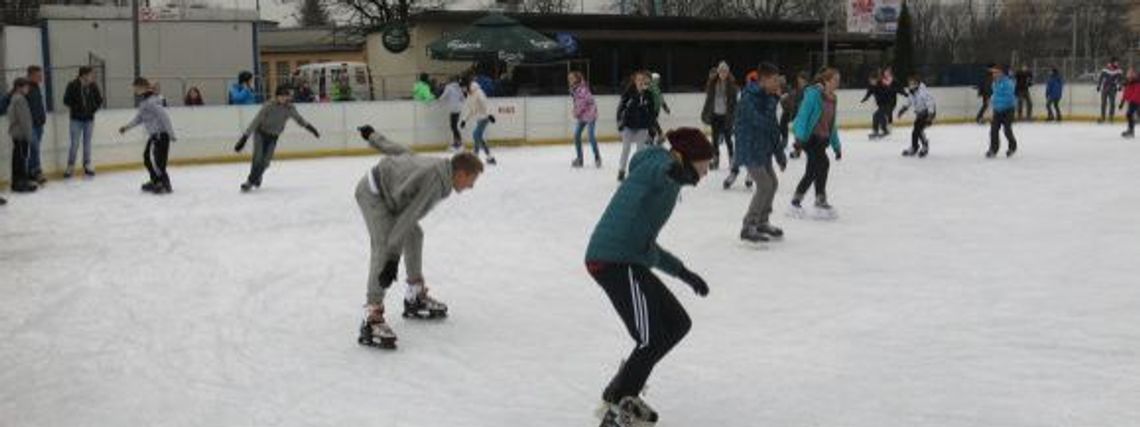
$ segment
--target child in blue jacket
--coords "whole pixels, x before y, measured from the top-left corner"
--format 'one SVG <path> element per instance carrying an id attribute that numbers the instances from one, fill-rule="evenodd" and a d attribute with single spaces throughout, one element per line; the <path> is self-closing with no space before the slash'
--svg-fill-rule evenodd
<path id="1" fill-rule="evenodd" d="M 990 134 L 990 147 L 986 154 L 986 158 L 992 158 L 996 156 L 1000 147 L 999 130 L 1003 130 L 1009 145 L 1006 155 L 1010 158 L 1017 150 L 1017 142 L 1012 130 L 1012 123 L 1016 105 L 1015 88 L 1013 81 L 1006 72 L 1004 66 L 995 65 L 990 71 L 993 76 L 993 96 L 992 101 L 993 117 Z"/>
<path id="2" fill-rule="evenodd" d="M 1047 107 L 1048 115 L 1047 121 L 1062 121 L 1062 116 L 1060 111 L 1059 104 L 1063 93 L 1064 81 L 1057 68 L 1052 68 L 1049 79 L 1047 83 L 1046 90 Z"/>
<path id="3" fill-rule="evenodd" d="M 833 213 L 832 206 L 827 202 L 826 189 L 830 165 L 826 150 L 830 146 L 835 153 L 836 160 L 840 162 L 842 155 L 837 123 L 837 98 L 835 93 L 840 84 L 840 73 L 835 68 L 825 68 L 815 79 L 815 84 L 805 90 L 804 97 L 793 124 L 797 147 L 806 153 L 807 163 L 804 175 L 796 189 L 792 202 L 793 213 L 802 211 L 801 203 L 808 189 L 814 186 L 816 196 L 815 207 L 827 214 Z"/>

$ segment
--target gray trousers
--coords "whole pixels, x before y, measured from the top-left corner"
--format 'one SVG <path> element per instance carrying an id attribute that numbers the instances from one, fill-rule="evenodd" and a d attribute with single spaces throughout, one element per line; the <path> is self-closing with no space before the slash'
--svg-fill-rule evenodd
<path id="1" fill-rule="evenodd" d="M 621 136 L 623 145 L 619 168 L 622 171 L 626 171 L 630 153 L 630 148 L 632 144 L 636 144 L 638 151 L 647 147 L 651 140 L 648 129 L 632 129 L 626 128 L 621 131 Z"/>
<path id="2" fill-rule="evenodd" d="M 397 254 L 388 253 L 388 241 L 390 232 L 396 221 L 396 215 L 389 211 L 382 199 L 370 190 L 369 177 L 365 176 L 356 187 L 355 196 L 364 218 L 370 236 L 371 250 L 369 273 L 367 285 L 367 303 L 381 305 L 390 283 L 381 283 L 379 277 L 387 261 Z M 422 261 L 421 257 L 423 237 L 422 229 L 417 225 L 403 243 L 404 262 L 409 279 L 422 280 Z"/>
<path id="3" fill-rule="evenodd" d="M 778 187 L 778 179 L 770 161 L 767 165 L 761 166 L 752 166 L 747 168 L 748 173 L 754 182 L 755 186 L 754 194 L 744 219 L 744 226 L 768 224 L 776 191 Z"/>
<path id="4" fill-rule="evenodd" d="M 1105 120 L 1107 112 L 1107 118 L 1114 119 L 1116 108 L 1116 91 L 1102 90 L 1101 93 L 1101 113 L 1100 120 Z"/>

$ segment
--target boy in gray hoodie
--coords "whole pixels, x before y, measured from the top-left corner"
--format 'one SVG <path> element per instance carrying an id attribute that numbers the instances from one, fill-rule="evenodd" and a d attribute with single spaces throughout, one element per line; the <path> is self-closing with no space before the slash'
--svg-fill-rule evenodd
<path id="1" fill-rule="evenodd" d="M 13 148 L 11 172 L 11 191 L 19 193 L 27 193 L 36 191 L 38 187 L 34 181 L 29 167 L 30 147 L 31 140 L 35 137 L 33 118 L 27 97 L 31 89 L 31 82 L 23 78 L 18 78 L 14 82 L 12 91 L 10 95 L 8 111 L 9 119 L 9 134 L 13 141 Z"/>
<path id="2" fill-rule="evenodd" d="M 251 134 L 255 135 L 254 153 L 251 164 L 251 172 L 246 182 L 241 185 L 241 192 L 247 192 L 254 188 L 259 188 L 262 182 L 262 176 L 269 167 L 273 157 L 277 141 L 284 129 L 289 119 L 291 119 L 306 129 L 319 139 L 320 135 L 316 128 L 305 120 L 298 112 L 292 102 L 292 91 L 287 86 L 277 87 L 274 100 L 264 105 L 235 146 L 235 152 L 241 152 Z"/>
<path id="3" fill-rule="evenodd" d="M 142 185 L 142 191 L 158 194 L 166 194 L 172 192 L 171 184 L 166 169 L 169 153 L 170 143 L 176 140 L 172 123 L 163 105 L 163 99 L 153 91 L 153 87 L 147 79 L 140 77 L 135 79 L 133 86 L 137 97 L 142 99 L 138 106 L 137 116 L 129 123 L 119 129 L 120 134 L 124 134 L 132 128 L 143 125 L 149 135 L 144 153 L 144 163 L 150 175 L 150 180 Z"/>
<path id="4" fill-rule="evenodd" d="M 361 179 L 357 186 L 355 196 L 364 217 L 371 239 L 371 257 L 367 288 L 366 317 L 361 325 L 358 342 L 363 345 L 394 349 L 397 337 L 385 321 L 383 301 L 386 291 L 396 279 L 400 257 L 404 257 L 407 274 L 407 293 L 405 297 L 403 316 L 407 318 L 434 318 L 446 316 L 447 306 L 429 296 L 421 268 L 422 260 L 423 232 L 418 223 L 440 201 L 448 197 L 452 191 L 459 192 L 472 188 L 483 169 L 483 164 L 474 153 L 461 152 L 448 159 L 407 154 L 387 155 Z"/>

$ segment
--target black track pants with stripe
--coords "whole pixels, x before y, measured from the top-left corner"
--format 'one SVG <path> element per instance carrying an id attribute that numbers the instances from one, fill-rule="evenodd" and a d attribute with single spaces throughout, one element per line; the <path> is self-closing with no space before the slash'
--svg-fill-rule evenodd
<path id="1" fill-rule="evenodd" d="M 691 327 L 691 321 L 685 310 L 669 290 L 648 268 L 637 265 L 589 262 L 587 267 L 591 274 L 608 296 L 635 343 L 635 347 L 603 393 L 603 399 L 614 404 L 626 396 L 635 396 L 639 394 L 656 364 L 687 334 Z"/>

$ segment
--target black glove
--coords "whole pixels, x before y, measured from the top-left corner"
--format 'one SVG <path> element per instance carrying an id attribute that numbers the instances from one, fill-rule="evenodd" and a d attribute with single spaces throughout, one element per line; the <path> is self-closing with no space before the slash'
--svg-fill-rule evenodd
<path id="1" fill-rule="evenodd" d="M 309 132 L 313 134 L 315 138 L 319 139 L 320 135 L 319 131 L 313 126 L 311 125 L 306 128 Z"/>
<path id="2" fill-rule="evenodd" d="M 835 157 L 836 161 L 841 161 L 842 159 L 842 152 L 837 150 L 836 152 L 835 150 Z"/>
<path id="3" fill-rule="evenodd" d="M 381 288 L 386 289 L 396 280 L 398 273 L 398 267 L 400 258 L 396 256 L 396 258 L 388 260 L 385 265 L 378 278 Z"/>
<path id="4" fill-rule="evenodd" d="M 357 128 L 359 132 L 364 140 L 370 140 L 370 138 L 375 132 L 374 128 L 369 125 L 365 125 Z"/>
<path id="5" fill-rule="evenodd" d="M 908 111 L 908 108 L 907 107 L 903 107 L 903 108 L 899 110 L 898 115 L 899 119 L 900 118 Z"/>
<path id="6" fill-rule="evenodd" d="M 461 121 L 459 126 L 461 129 L 466 127 L 466 121 L 464 120 L 465 121 Z"/>
<path id="7" fill-rule="evenodd" d="M 698 296 L 705 297 L 709 294 L 709 288 L 706 282 L 702 278 L 692 271 L 686 269 L 678 274 L 678 278 L 690 286 Z"/>
<path id="8" fill-rule="evenodd" d="M 241 152 L 244 148 L 248 139 L 248 135 L 242 135 L 242 136 L 236 144 L 235 143 L 234 150 L 236 152 Z"/>
<path id="9" fill-rule="evenodd" d="M 496 123 L 496 119 L 494 115 L 489 115 L 488 118 L 489 122 L 493 124 Z"/>
<path id="10" fill-rule="evenodd" d="M 786 170 L 787 164 L 787 158 L 782 151 L 775 155 L 776 159 L 776 163 L 777 163 L 781 171 Z"/>

